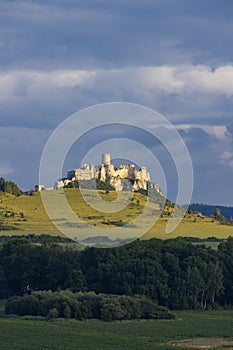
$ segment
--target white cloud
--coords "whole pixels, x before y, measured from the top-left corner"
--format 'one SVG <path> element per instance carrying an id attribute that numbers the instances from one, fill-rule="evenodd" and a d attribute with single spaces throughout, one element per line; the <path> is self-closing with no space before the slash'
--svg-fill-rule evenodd
<path id="1" fill-rule="evenodd" d="M 0 73 L 0 99 L 9 99 L 26 94 L 31 95 L 41 90 L 48 90 L 52 88 L 56 89 L 65 88 L 71 88 L 77 86 L 88 86 L 88 84 L 92 83 L 95 76 L 95 71 L 75 70 L 35 71 L 31 70 L 23 70 L 19 71 L 15 71 L 5 72 Z"/>
<path id="2" fill-rule="evenodd" d="M 186 68 L 184 66 L 184 71 L 178 72 L 177 77 L 179 77 L 186 87 L 191 90 L 211 94 L 224 94 L 230 97 L 233 93 L 233 66 L 227 65 L 229 66 L 223 66 L 216 69 L 211 70 L 209 66 L 199 65 L 197 66 L 190 66 Z"/>
<path id="3" fill-rule="evenodd" d="M 156 110 L 164 115 L 171 121 L 181 123 L 213 124 L 217 118 L 216 124 L 226 125 L 231 117 L 233 103 L 233 99 L 229 98 L 233 92 L 233 66 L 222 67 L 213 72 L 206 66 L 179 65 L 181 66 L 159 66 L 131 67 L 111 69 L 82 70 L 76 69 L 44 70 L 18 70 L 0 71 L 0 102 L 1 125 L 49 128 L 54 127 L 67 116 L 85 107 L 99 103 L 115 101 L 132 102 L 147 106 Z M 206 130 L 207 134 L 214 132 L 217 138 L 225 138 L 225 130 L 218 127 L 214 130 Z M 230 72 L 227 79 L 226 72 Z"/>
<path id="4" fill-rule="evenodd" d="M 16 70 L 5 72 L 0 72 L 0 99 L 11 99 L 18 96 L 26 95 L 30 96 L 41 91 L 50 91 L 62 89 L 71 89 L 77 87 L 86 88 L 97 91 L 101 89 L 111 90 L 113 95 L 119 96 L 119 92 L 126 92 L 133 96 L 142 95 L 146 97 L 155 95 L 155 92 L 162 92 L 169 95 L 173 93 L 184 94 L 200 93 L 214 95 L 224 95 L 229 96 L 233 95 L 233 66 L 227 66 L 219 67 L 214 71 L 209 67 L 204 65 L 200 66 L 184 65 L 186 66 L 162 66 L 132 67 L 116 69 L 82 70 L 54 70 L 50 71 L 28 70 Z"/>
<path id="5" fill-rule="evenodd" d="M 213 136 L 218 140 L 221 141 L 230 142 L 230 139 L 227 133 L 227 127 L 225 126 L 220 125 L 216 125 L 190 124 L 177 124 L 176 127 L 177 129 L 181 129 L 182 130 L 187 131 L 191 129 L 196 128 L 200 129 L 207 133 L 208 135 Z"/>
<path id="6" fill-rule="evenodd" d="M 142 90 L 147 91 L 152 89 L 156 89 L 165 91 L 168 93 L 178 92 L 180 90 L 184 87 L 184 82 L 179 79 L 179 77 L 176 77 L 176 68 L 168 66 L 160 66 L 156 67 L 138 67 L 132 72 L 135 76 L 138 81 L 139 85 L 137 87 Z M 125 74 L 127 78 L 127 69 L 123 69 Z"/>

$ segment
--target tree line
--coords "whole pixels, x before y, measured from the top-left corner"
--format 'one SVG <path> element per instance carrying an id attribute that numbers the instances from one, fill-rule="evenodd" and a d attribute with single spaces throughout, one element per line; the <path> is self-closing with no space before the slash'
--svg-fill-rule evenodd
<path id="1" fill-rule="evenodd" d="M 0 251 L 0 298 L 6 298 L 15 295 L 19 295 L 25 285 L 29 285 L 33 291 L 44 290 L 56 291 L 70 289 L 73 293 L 93 291 L 98 294 L 108 294 L 132 296 L 137 295 L 142 295 L 152 299 L 156 304 L 173 309 L 202 309 L 213 308 L 218 306 L 233 305 L 233 238 L 231 237 L 220 243 L 217 251 L 202 245 L 196 246 L 179 238 L 165 241 L 157 239 L 142 241 L 138 240 L 126 246 L 108 249 L 87 248 L 80 251 L 68 245 L 64 246 L 57 244 L 32 244 L 22 239 L 12 240 L 2 244 Z"/>
<path id="2" fill-rule="evenodd" d="M 233 217 L 233 207 L 222 206 L 214 205 L 210 205 L 198 203 L 193 203 L 188 206 L 188 208 L 190 211 L 195 213 L 200 212 L 204 215 L 207 216 L 211 217 L 211 216 L 215 217 L 216 216 L 221 216 L 225 218 L 225 220 L 229 222 Z"/>
<path id="3" fill-rule="evenodd" d="M 95 318 L 105 321 L 141 319 L 171 319 L 175 317 L 167 308 L 158 306 L 149 298 L 142 296 L 124 296 L 100 294 L 97 295 L 95 292 L 82 293 L 84 292 L 75 293 L 68 290 L 59 292 L 45 291 L 34 292 L 30 295 L 16 296 L 9 298 L 6 304 L 6 314 L 16 314 L 20 316 L 28 315 L 37 316 L 42 316 L 48 318 L 73 318 L 78 320 L 91 319 Z"/>

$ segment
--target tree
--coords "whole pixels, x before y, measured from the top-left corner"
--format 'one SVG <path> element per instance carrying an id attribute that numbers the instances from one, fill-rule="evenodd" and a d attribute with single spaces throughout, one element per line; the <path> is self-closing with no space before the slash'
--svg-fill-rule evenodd
<path id="1" fill-rule="evenodd" d="M 49 310 L 48 317 L 50 319 L 54 319 L 59 317 L 59 313 L 57 309 L 55 308 L 53 308 Z"/>
<path id="2" fill-rule="evenodd" d="M 222 304 L 229 304 L 233 305 L 233 273 L 232 275 L 233 267 L 233 237 L 229 237 L 226 242 L 223 242 L 219 245 L 218 250 L 219 259 L 223 270 L 223 283 L 224 291 L 222 299 Z"/>
<path id="3" fill-rule="evenodd" d="M 14 195 L 18 195 L 22 194 L 22 192 L 15 183 L 11 181 L 6 181 L 2 176 L 0 179 L 0 191 L 10 193 Z"/>

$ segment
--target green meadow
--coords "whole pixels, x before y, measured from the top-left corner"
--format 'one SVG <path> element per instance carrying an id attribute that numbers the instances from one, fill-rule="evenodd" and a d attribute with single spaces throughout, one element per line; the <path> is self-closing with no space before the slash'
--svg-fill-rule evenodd
<path id="1" fill-rule="evenodd" d="M 191 348 L 195 349 L 204 348 L 233 349 L 232 341 L 233 317 L 233 311 L 216 311 L 196 312 L 184 311 L 176 313 L 176 319 L 172 321 L 129 321 L 109 322 L 107 323 L 95 320 L 83 321 L 60 320 L 50 321 L 32 319 L 12 318 L 0 318 L 0 348 L 3 350 L 24 350 L 22 349 L 39 350 L 45 349 L 52 350 L 62 350 L 66 349 L 75 350 L 94 350 L 113 349 L 126 350 L 133 349 L 137 350 L 150 349 L 160 349 L 167 350 L 187 348 L 183 346 L 182 342 L 187 339 L 200 345 Z M 202 346 L 205 344 L 212 344 L 212 346 Z M 229 342 L 225 347 L 225 342 Z"/>
<path id="2" fill-rule="evenodd" d="M 61 235 L 60 231 L 54 226 L 47 214 L 42 203 L 40 192 L 36 192 L 31 196 L 22 195 L 20 196 L 14 196 L 10 194 L 0 193 L 0 234 L 4 235 L 39 234 Z M 147 197 L 139 193 L 134 193 L 132 198 L 126 207 L 119 211 L 111 213 L 102 212 L 95 209 L 84 201 L 82 195 L 78 189 L 65 189 L 63 194 L 66 198 L 73 211 L 85 222 L 93 226 L 97 226 L 103 228 L 124 226 L 124 225 L 133 221 L 143 210 Z M 160 217 L 151 229 L 147 232 L 143 238 L 147 239 L 155 237 L 164 239 L 173 238 L 178 236 L 197 237 L 204 239 L 208 237 L 226 238 L 233 234 L 233 226 L 222 225 L 217 221 L 211 218 L 198 215 L 191 215 L 187 214 L 178 227 L 171 233 L 166 233 L 166 226 L 170 218 L 170 215 L 173 209 L 169 206 L 165 206 L 162 217 Z M 100 196 L 107 205 L 110 202 L 114 203 L 117 193 L 113 191 L 99 191 Z M 151 215 L 157 216 L 159 212 L 159 205 L 155 203 L 149 203 Z M 86 195 L 90 203 L 94 202 L 93 191 L 86 189 Z M 66 220 L 65 224 L 72 227 L 72 223 Z M 56 220 L 65 220 L 58 214 Z"/>

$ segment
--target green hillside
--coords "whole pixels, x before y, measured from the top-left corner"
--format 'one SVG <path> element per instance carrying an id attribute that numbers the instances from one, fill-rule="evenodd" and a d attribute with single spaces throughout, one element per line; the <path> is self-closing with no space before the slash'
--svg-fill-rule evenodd
<path id="1" fill-rule="evenodd" d="M 26 195 L 16 196 L 6 193 L 0 192 L 0 234 L 5 235 L 31 234 L 32 233 L 37 234 L 48 233 L 52 235 L 61 235 L 60 231 L 56 228 L 50 220 L 43 206 L 40 193 L 36 192 L 31 196 Z M 163 215 L 155 224 L 143 238 L 147 239 L 149 238 L 156 237 L 165 239 L 180 236 L 206 238 L 212 236 L 219 238 L 225 238 L 233 234 L 233 226 L 222 225 L 217 221 L 211 218 L 192 214 L 187 214 L 179 226 L 171 233 L 166 233 L 166 226 L 173 209 L 169 201 L 163 211 Z M 147 197 L 139 193 L 134 193 L 133 198 L 123 210 L 115 213 L 101 213 L 85 203 L 79 189 L 64 189 L 66 198 L 75 213 L 79 215 L 83 221 L 95 226 L 106 228 L 123 226 L 128 223 L 132 222 L 143 210 Z M 115 200 L 117 195 L 116 191 L 98 191 L 106 202 Z M 156 215 L 159 209 L 159 205 L 155 203 L 151 203 L 151 209 L 152 215 Z M 90 202 L 92 201 L 93 191 L 86 189 Z M 57 220 L 65 219 L 58 216 Z M 72 225 L 67 220 L 66 225 Z"/>
<path id="2" fill-rule="evenodd" d="M 30 196 L 25 195 L 17 196 L 7 193 L 0 192 L 0 234 L 15 234 L 27 234 L 34 233 L 36 234 L 47 233 L 59 235 L 59 231 L 54 227 L 46 213 L 41 200 L 40 194 L 36 192 L 34 195 Z"/>

